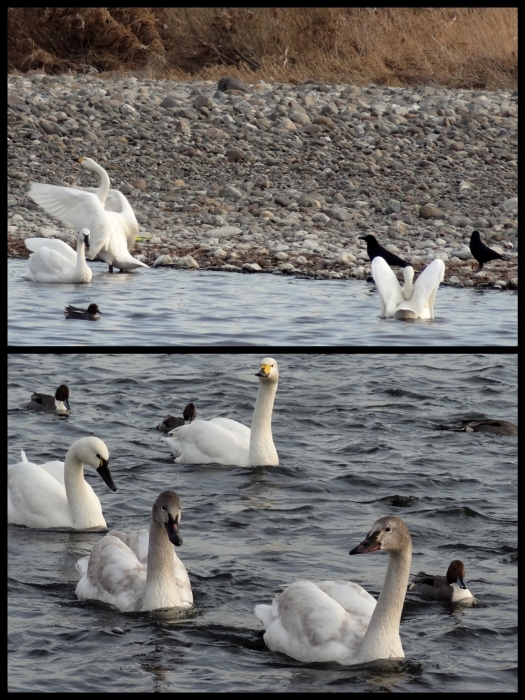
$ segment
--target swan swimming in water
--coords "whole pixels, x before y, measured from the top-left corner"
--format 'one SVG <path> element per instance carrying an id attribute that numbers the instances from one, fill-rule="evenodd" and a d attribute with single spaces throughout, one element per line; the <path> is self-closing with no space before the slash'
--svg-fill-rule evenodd
<path id="1" fill-rule="evenodd" d="M 250 466 L 279 465 L 279 459 L 273 441 L 271 429 L 272 411 L 278 383 L 278 369 L 276 360 L 267 357 L 260 362 L 260 370 L 256 374 L 259 378 L 259 388 L 254 410 L 251 428 L 231 419 L 219 417 L 207 421 L 196 419 L 191 424 L 176 428 L 170 433 L 170 437 L 162 438 L 172 450 L 176 463 L 191 464 L 201 464 L 216 463 L 225 465 Z"/>
<path id="2" fill-rule="evenodd" d="M 79 560 L 75 566 L 82 576 L 75 591 L 78 599 L 96 599 L 114 605 L 122 611 L 144 611 L 175 607 L 191 607 L 193 600 L 191 586 L 186 568 L 177 556 L 172 546 L 182 546 L 183 540 L 179 533 L 181 514 L 180 500 L 175 492 L 167 490 L 160 494 L 153 505 L 149 532 L 145 530 L 128 533 L 113 530 L 94 545 L 90 555 Z"/>
<path id="3" fill-rule="evenodd" d="M 407 590 L 427 598 L 449 602 L 455 602 L 474 598 L 465 583 L 465 568 L 464 563 L 460 560 L 453 560 L 449 565 L 446 576 L 426 574 L 425 572 L 420 572 L 415 576 L 413 581 L 408 585 Z"/>
<path id="4" fill-rule="evenodd" d="M 27 407 L 28 409 L 38 411 L 47 411 L 54 412 L 59 415 L 69 415 L 70 411 L 69 398 L 69 390 L 68 386 L 63 384 L 58 387 L 54 396 L 34 392 Z"/>
<path id="5" fill-rule="evenodd" d="M 437 290 L 444 277 L 445 266 L 442 260 L 436 259 L 421 272 L 415 283 L 412 282 L 414 274 L 414 269 L 410 265 L 404 268 L 405 285 L 402 289 L 394 273 L 382 257 L 375 257 L 371 264 L 372 275 L 381 299 L 381 318 L 434 319 L 434 303 Z"/>
<path id="6" fill-rule="evenodd" d="M 125 196 L 117 190 L 110 190 L 110 182 L 108 174 L 103 168 L 90 158 L 77 159 L 83 167 L 98 173 L 102 179 L 98 189 L 92 188 L 83 188 L 63 187 L 39 183 L 31 183 L 28 195 L 49 214 L 78 229 L 85 225 L 91 230 L 91 244 L 90 255 L 92 260 L 97 254 L 107 263 L 111 273 L 114 265 L 122 271 L 148 266 L 131 256 L 129 249 L 134 245 L 138 232 L 138 225 L 132 208 Z"/>
<path id="7" fill-rule="evenodd" d="M 28 269 L 21 277 L 30 281 L 45 283 L 89 283 L 92 278 L 92 272 L 85 259 L 85 248 L 90 249 L 90 230 L 83 227 L 78 234 L 76 252 L 62 240 L 47 238 L 33 238 L 25 239 L 24 243 L 29 250 L 33 251 L 29 258 Z"/>
<path id="8" fill-rule="evenodd" d="M 358 584 L 344 581 L 324 581 L 317 584 L 309 581 L 294 582 L 274 598 L 272 605 L 256 605 L 255 614 L 265 627 L 264 640 L 270 650 L 280 652 L 304 662 L 320 662 L 335 661 L 348 666 L 380 659 L 405 657 L 399 633 L 400 620 L 407 587 L 412 555 L 412 546 L 410 534 L 404 522 L 398 516 L 384 516 L 376 522 L 363 542 L 350 551 L 350 555 L 385 550 L 389 556 L 386 576 L 377 604 L 373 597 Z"/>
<path id="9" fill-rule="evenodd" d="M 85 464 L 97 471 L 111 490 L 117 491 L 109 469 L 109 452 L 103 441 L 95 436 L 81 438 L 73 443 L 66 454 L 65 462 L 54 461 L 39 465 L 29 462 L 22 450 L 22 461 L 14 465 L 8 467 L 8 523 L 41 529 L 52 528 L 64 528 L 85 529 L 99 527 L 106 527 L 99 498 L 84 478 L 83 471 Z"/>

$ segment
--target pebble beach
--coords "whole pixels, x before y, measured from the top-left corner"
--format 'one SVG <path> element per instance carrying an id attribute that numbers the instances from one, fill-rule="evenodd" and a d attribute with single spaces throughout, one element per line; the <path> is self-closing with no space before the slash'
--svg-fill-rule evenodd
<path id="1" fill-rule="evenodd" d="M 362 236 L 372 233 L 384 247 L 411 263 L 417 272 L 437 257 L 445 261 L 445 285 L 517 289 L 517 90 L 477 91 L 422 86 L 401 88 L 371 85 L 363 87 L 309 81 L 300 85 L 261 82 L 246 85 L 236 80 L 180 82 L 131 76 L 109 78 L 90 73 L 53 76 L 32 72 L 8 77 L 8 256 L 28 258 L 25 237 L 59 237 L 75 246 L 76 231 L 44 213 L 26 194 L 30 181 L 66 186 L 94 187 L 99 180 L 75 161 L 81 156 L 91 157 L 107 170 L 113 187 L 127 195 L 139 221 L 140 235 L 131 254 L 148 265 L 252 273 L 262 272 L 322 279 L 369 279 L 370 263 Z M 479 230 L 485 243 L 510 259 L 492 261 L 480 271 L 468 248 L 472 230 Z"/>

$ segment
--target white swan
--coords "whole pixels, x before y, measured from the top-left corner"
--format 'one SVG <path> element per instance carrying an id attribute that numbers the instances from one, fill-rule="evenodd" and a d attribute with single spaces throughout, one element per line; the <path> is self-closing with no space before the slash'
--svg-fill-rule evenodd
<path id="1" fill-rule="evenodd" d="M 109 189 L 110 181 L 106 171 L 90 158 L 80 158 L 79 161 L 83 167 L 96 172 L 101 176 L 101 184 L 98 189 L 92 188 L 70 188 L 38 183 L 31 183 L 28 195 L 49 214 L 79 229 L 85 225 L 91 230 L 91 246 L 90 255 L 92 259 L 97 255 L 108 264 L 111 272 L 114 266 L 121 270 L 130 270 L 141 266 L 149 267 L 132 256 L 127 249 L 132 247 L 138 233 L 138 226 L 134 212 L 126 198 L 120 191 Z"/>
<path id="2" fill-rule="evenodd" d="M 84 464 L 95 469 L 113 491 L 117 491 L 109 469 L 109 452 L 103 441 L 98 438 L 90 436 L 78 440 L 73 443 L 66 454 L 65 462 L 54 461 L 39 465 L 28 461 L 22 450 L 22 462 L 8 467 L 8 522 L 33 528 L 52 528 L 59 527 L 82 529 L 106 526 L 99 499 L 89 484 L 85 481 L 83 473 Z"/>
<path id="3" fill-rule="evenodd" d="M 260 371 L 255 374 L 259 377 L 259 388 L 254 410 L 251 429 L 236 421 L 220 417 L 208 421 L 196 419 L 190 424 L 179 427 L 170 432 L 171 437 L 162 438 L 169 446 L 175 456 L 175 463 L 194 464 L 216 463 L 225 465 L 250 466 L 278 465 L 279 461 L 272 437 L 271 426 L 272 412 L 278 381 L 278 371 L 277 362 L 272 358 L 264 358 L 260 364 Z"/>
<path id="4" fill-rule="evenodd" d="M 456 602 L 474 598 L 465 583 L 465 568 L 464 563 L 460 560 L 453 560 L 449 565 L 446 576 L 426 574 L 425 572 L 420 572 L 415 576 L 413 581 L 408 585 L 407 590 L 426 598 L 445 601 L 446 602 Z"/>
<path id="5" fill-rule="evenodd" d="M 46 411 L 53 412 L 59 415 L 69 415 L 71 409 L 69 402 L 69 389 L 67 385 L 60 385 L 57 389 L 54 396 L 38 393 L 33 393 L 27 408 L 31 410 L 40 411 Z"/>
<path id="6" fill-rule="evenodd" d="M 272 605 L 256 605 L 255 614 L 265 627 L 264 640 L 270 650 L 281 652 L 303 662 L 319 662 L 334 661 L 348 665 L 380 659 L 405 657 L 398 630 L 409 576 L 412 552 L 411 536 L 404 522 L 398 516 L 384 516 L 376 522 L 363 542 L 350 551 L 351 555 L 383 550 L 389 553 L 388 569 L 378 602 L 358 584 L 342 581 L 325 581 L 317 584 L 307 581 L 294 582 L 275 598 Z"/>
<path id="7" fill-rule="evenodd" d="M 181 511 L 180 500 L 176 493 L 168 490 L 161 493 L 153 504 L 149 534 L 146 530 L 128 533 L 113 531 L 95 543 L 90 555 L 79 560 L 76 565 L 81 577 L 76 589 L 78 599 L 95 599 L 112 604 L 123 611 L 143 611 L 175 607 L 190 607 L 193 603 L 191 586 L 185 566 L 177 557 L 172 545 L 180 546 L 183 541 L 179 534 Z"/>
<path id="8" fill-rule="evenodd" d="M 25 239 L 25 244 L 28 249 L 33 251 L 29 258 L 27 271 L 21 277 L 30 281 L 45 283 L 89 283 L 92 278 L 92 272 L 85 259 L 85 248 L 90 249 L 90 230 L 83 227 L 78 234 L 76 252 L 61 239 L 33 238 Z"/>
<path id="9" fill-rule="evenodd" d="M 381 301 L 381 317 L 393 318 L 434 319 L 434 303 L 437 290 L 444 277 L 445 266 L 442 260 L 436 259 L 422 271 L 414 284 L 412 284 L 414 272 L 412 266 L 404 267 L 405 285 L 402 289 L 393 271 L 382 257 L 375 257 L 371 264 L 372 275 L 380 295 Z"/>

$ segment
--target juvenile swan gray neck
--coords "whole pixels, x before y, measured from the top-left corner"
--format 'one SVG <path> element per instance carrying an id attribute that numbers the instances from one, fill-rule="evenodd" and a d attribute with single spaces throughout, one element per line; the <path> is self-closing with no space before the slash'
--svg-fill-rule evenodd
<path id="1" fill-rule="evenodd" d="M 272 358 L 264 358 L 260 365 L 261 369 L 257 374 L 260 383 L 252 421 L 250 438 L 249 461 L 251 466 L 278 465 L 279 459 L 273 441 L 271 429 L 272 411 L 278 383 L 278 370 L 276 361 Z"/>
<path id="2" fill-rule="evenodd" d="M 182 606 L 176 583 L 173 546 L 180 546 L 183 541 L 179 534 L 178 528 L 181 512 L 179 496 L 171 491 L 163 491 L 153 505 L 150 527 L 147 562 L 147 574 L 141 610 L 149 610 Z"/>
<path id="3" fill-rule="evenodd" d="M 402 520 L 396 516 L 386 516 L 375 523 L 366 539 L 349 553 L 365 553 L 383 549 L 389 553 L 388 568 L 382 589 L 356 659 L 355 664 L 382 658 L 394 658 L 404 657 L 399 631 L 401 616 L 409 577 L 412 554 L 412 546 L 410 534 Z"/>

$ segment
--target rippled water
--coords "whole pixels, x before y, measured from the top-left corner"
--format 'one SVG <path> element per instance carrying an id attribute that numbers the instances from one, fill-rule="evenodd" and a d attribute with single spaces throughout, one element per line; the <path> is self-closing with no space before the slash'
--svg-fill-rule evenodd
<path id="1" fill-rule="evenodd" d="M 132 274 L 108 274 L 106 265 L 91 264 L 95 276 L 89 285 L 42 284 L 27 282 L 19 277 L 27 266 L 26 260 L 9 260 L 8 265 L 8 341 L 10 345 L 33 346 L 94 345 L 158 346 L 165 345 L 299 345 L 432 346 L 517 346 L 517 293 L 444 288 L 437 293 L 434 321 L 403 321 L 379 318 L 380 302 L 374 285 L 352 280 L 313 281 L 268 274 L 241 274 L 199 271 L 192 272 L 169 269 L 144 269 Z M 92 302 L 97 303 L 104 314 L 98 322 L 66 320 L 62 312 L 66 303 L 85 307 Z"/>
<path id="2" fill-rule="evenodd" d="M 41 531 L 8 525 L 8 682 L 11 691 L 452 691 L 456 692 L 517 691 L 517 439 L 513 437 L 435 431 L 431 422 L 473 414 L 517 420 L 517 359 L 515 355 L 277 354 L 280 377 L 273 418 L 273 438 L 281 459 L 279 467 L 251 468 L 176 465 L 154 426 L 169 412 L 178 414 L 189 400 L 195 402 L 201 419 L 221 414 L 250 424 L 257 387 L 258 354 L 223 355 L 87 355 L 9 355 L 8 368 L 9 465 L 19 461 L 21 448 L 37 463 L 64 456 L 72 441 L 94 433 L 108 444 L 117 492 L 111 492 L 94 472 L 86 475 L 100 498 L 109 527 L 132 530 L 147 527 L 153 501 L 161 490 L 171 487 L 181 495 L 183 546 L 176 551 L 187 567 L 194 592 L 195 609 L 180 616 L 176 611 L 124 614 L 101 603 L 79 602 L 75 596 L 77 559 L 89 552 L 101 533 Z M 349 558 L 348 550 L 360 542 L 378 517 L 391 513 L 401 516 L 410 528 L 414 545 L 412 573 L 422 569 L 443 573 L 454 557 L 465 561 L 467 584 L 478 600 L 473 606 L 451 606 L 407 596 L 400 626 L 406 660 L 344 667 L 334 663 L 306 664 L 269 651 L 260 637 L 260 624 L 253 614 L 254 604 L 270 601 L 279 585 L 301 578 L 354 580 L 377 597 L 385 575 L 388 557 L 381 553 Z M 70 386 L 71 416 L 63 418 L 23 410 L 32 390 L 51 392 L 63 381 Z"/>

